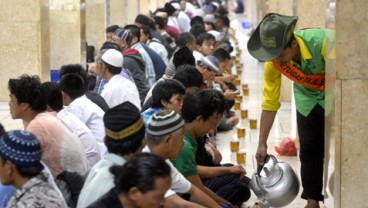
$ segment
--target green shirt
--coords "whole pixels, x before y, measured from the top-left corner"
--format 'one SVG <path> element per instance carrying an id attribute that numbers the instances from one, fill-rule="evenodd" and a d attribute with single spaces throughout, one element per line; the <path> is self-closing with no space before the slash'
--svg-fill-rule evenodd
<path id="1" fill-rule="evenodd" d="M 186 177 L 193 175 L 198 175 L 197 165 L 196 162 L 195 158 L 195 154 L 197 150 L 197 142 L 190 134 L 187 130 L 184 139 L 184 145 L 181 150 L 179 154 L 172 162 L 179 172 Z"/>
<path id="2" fill-rule="evenodd" d="M 293 65 L 302 71 L 305 75 L 318 74 L 325 74 L 325 29 L 307 29 L 294 32 L 294 36 L 299 45 L 301 54 L 301 63 L 292 62 Z M 276 111 L 280 106 L 279 102 L 281 79 L 280 72 L 275 68 L 271 62 L 265 62 L 264 83 L 264 95 L 262 103 L 262 110 Z M 306 117 L 318 103 L 325 109 L 325 92 L 308 88 L 300 84 L 294 82 L 294 93 L 297 111 Z"/>

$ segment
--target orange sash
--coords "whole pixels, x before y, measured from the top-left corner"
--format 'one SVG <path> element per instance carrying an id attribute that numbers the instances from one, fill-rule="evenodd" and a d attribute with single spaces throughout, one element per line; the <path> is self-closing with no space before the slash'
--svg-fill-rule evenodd
<path id="1" fill-rule="evenodd" d="M 306 87 L 314 89 L 323 91 L 325 88 L 325 75 L 308 75 L 304 74 L 301 70 L 295 67 L 291 64 L 290 63 L 286 64 L 281 64 L 274 60 L 272 62 L 275 67 L 283 74 L 293 81 Z"/>

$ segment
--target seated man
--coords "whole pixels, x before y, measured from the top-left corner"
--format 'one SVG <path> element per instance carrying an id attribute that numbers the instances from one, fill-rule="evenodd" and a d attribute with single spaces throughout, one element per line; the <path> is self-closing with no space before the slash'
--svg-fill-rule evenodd
<path id="1" fill-rule="evenodd" d="M 241 180 L 244 176 L 245 171 L 241 166 L 217 167 L 199 166 L 196 160 L 196 154 L 198 150 L 204 152 L 207 150 L 203 150 L 204 146 L 200 146 L 199 144 L 203 143 L 203 137 L 207 134 L 209 130 L 217 127 L 221 119 L 226 107 L 226 100 L 222 93 L 216 90 L 196 90 L 186 96 L 183 103 L 182 110 L 182 116 L 186 123 L 186 134 L 184 140 L 184 145 L 181 151 L 174 161 L 172 161 L 175 167 L 190 181 L 210 196 L 219 203 L 227 203 L 231 202 L 234 206 L 241 206 L 241 204 L 249 198 L 250 194 L 249 189 L 246 188 L 250 182 Z M 214 178 L 220 176 L 227 177 L 228 173 L 230 178 L 220 178 L 218 179 Z M 246 196 L 242 196 L 243 192 L 244 191 L 248 193 Z M 206 183 L 207 180 L 212 180 L 216 180 L 214 181 Z M 201 181 L 205 178 L 204 182 Z"/>
<path id="2" fill-rule="evenodd" d="M 104 117 L 104 122 L 106 134 L 104 141 L 109 153 L 93 166 L 86 179 L 86 181 L 80 194 L 77 207 L 80 208 L 84 208 L 91 204 L 114 187 L 114 177 L 109 170 L 111 166 L 118 165 L 123 165 L 124 163 L 142 150 L 144 141 L 145 129 L 143 120 L 137 108 L 131 102 L 125 102 L 107 111 Z"/>
<path id="3" fill-rule="evenodd" d="M 25 125 L 25 130 L 35 134 L 41 145 L 42 151 L 42 161 L 49 167 L 52 174 L 55 178 L 64 171 L 76 172 L 82 175 L 86 174 L 88 170 L 87 160 L 82 147 L 81 143 L 75 134 L 68 129 L 57 117 L 55 112 L 47 112 L 47 102 L 41 88 L 41 84 L 39 78 L 35 76 L 22 75 L 19 79 L 10 79 L 8 83 L 10 94 L 10 113 L 13 119 L 21 119 Z"/>
<path id="4" fill-rule="evenodd" d="M 151 116 L 155 113 L 163 109 L 172 110 L 177 111 L 175 112 L 180 113 L 183 99 L 183 97 L 185 94 L 185 88 L 179 81 L 175 80 L 166 80 L 159 83 L 154 87 L 152 97 L 152 101 L 151 108 L 148 109 L 142 113 L 146 126 L 148 125 L 148 122 Z"/>
<path id="5" fill-rule="evenodd" d="M 29 132 L 18 130 L 6 132 L 0 140 L 0 167 L 1 175 L 0 179 L 2 184 L 15 186 L 17 190 L 10 199 L 6 207 L 56 207 L 60 208 L 67 207 L 64 200 L 55 190 L 47 180 L 47 176 L 42 173 L 44 167 L 41 163 L 41 157 L 42 153 L 41 149 L 41 145 L 35 135 Z"/>
<path id="6" fill-rule="evenodd" d="M 173 191 L 179 194 L 184 194 L 186 193 L 191 194 L 189 200 L 204 206 L 213 208 L 220 207 L 217 203 L 202 191 L 188 181 L 172 164 L 169 159 L 174 159 L 180 151 L 183 145 L 183 139 L 185 131 L 184 128 L 184 121 L 175 111 L 169 110 L 163 110 L 154 114 L 149 122 L 146 137 L 147 145 L 143 151 L 146 152 L 151 152 L 160 156 L 170 165 L 172 171 L 171 172 L 172 184 L 169 191 L 165 194 L 166 200 L 165 207 L 200 207 L 192 203 L 188 205 L 189 202 L 182 199 L 177 195 L 173 193 Z"/>
<path id="7" fill-rule="evenodd" d="M 154 208 L 159 208 L 163 207 L 165 199 L 164 196 L 165 192 L 169 189 L 171 182 L 170 171 L 171 171 L 170 167 L 163 159 L 156 155 L 147 153 L 140 153 L 122 166 L 115 166 L 110 169 L 116 177 L 115 184 L 115 188 L 112 189 L 87 208 L 124 208 L 122 207 L 139 208 L 145 207 Z"/>

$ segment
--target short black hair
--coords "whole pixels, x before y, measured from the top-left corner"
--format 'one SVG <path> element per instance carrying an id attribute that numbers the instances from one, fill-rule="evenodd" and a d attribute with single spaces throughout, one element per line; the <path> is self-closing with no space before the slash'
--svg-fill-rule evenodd
<path id="1" fill-rule="evenodd" d="M 112 26 L 108 26 L 105 30 L 106 33 L 110 33 L 109 32 L 113 33 L 120 27 L 117 25 L 110 25 Z"/>
<path id="2" fill-rule="evenodd" d="M 172 79 L 180 81 L 185 87 L 185 88 L 196 87 L 200 88 L 203 83 L 203 77 L 201 73 L 193 66 L 188 64 L 183 64 L 185 65 L 180 65 L 177 69 Z"/>
<path id="3" fill-rule="evenodd" d="M 135 25 L 129 24 L 131 25 L 127 25 L 123 28 L 130 31 L 129 32 L 133 35 L 132 36 L 137 38 L 139 43 L 140 38 L 140 28 Z"/>
<path id="4" fill-rule="evenodd" d="M 59 84 L 55 82 L 45 82 L 41 84 L 41 88 L 42 92 L 44 95 L 48 106 L 49 104 L 50 108 L 57 112 L 58 112 L 63 109 L 63 102 L 62 93 L 59 87 Z"/>
<path id="5" fill-rule="evenodd" d="M 149 39 L 153 38 L 152 37 L 150 30 L 150 28 L 148 26 L 142 25 L 141 28 L 143 34 L 148 35 Z"/>
<path id="6" fill-rule="evenodd" d="M 192 34 L 188 32 L 183 32 L 185 33 L 181 33 L 176 41 L 176 44 L 178 47 L 179 48 L 185 47 L 186 45 L 195 39 L 194 35 L 192 35 Z"/>
<path id="7" fill-rule="evenodd" d="M 5 134 L 5 130 L 4 126 L 0 123 L 0 137 L 1 137 Z"/>
<path id="8" fill-rule="evenodd" d="M 208 120 L 210 116 L 211 116 L 215 113 L 219 114 L 223 114 L 227 107 L 227 103 L 225 98 L 223 94 L 217 90 L 213 89 L 207 89 L 205 90 L 195 90 L 188 94 L 184 99 L 182 107 L 182 113 L 181 115 L 185 122 L 189 123 L 196 119 L 199 115 L 203 117 L 204 121 Z"/>
<path id="9" fill-rule="evenodd" d="M 41 91 L 41 87 L 40 89 L 41 83 L 39 77 L 37 76 L 22 75 L 17 79 L 10 79 L 8 82 L 8 88 L 10 92 L 10 94 L 12 94 L 17 98 L 18 104 L 22 103 L 26 103 L 30 105 L 32 110 L 38 112 L 42 112 L 46 110 L 47 106 L 45 98 Z"/>
<path id="10" fill-rule="evenodd" d="M 202 45 L 204 41 L 208 40 L 212 40 L 216 41 L 215 37 L 211 34 L 209 33 L 203 33 L 198 36 L 196 41 L 197 45 Z"/>
<path id="11" fill-rule="evenodd" d="M 102 63 L 105 65 L 109 72 L 113 75 L 120 74 L 122 70 L 123 65 L 122 67 L 117 67 L 110 64 L 101 59 Z"/>
<path id="12" fill-rule="evenodd" d="M 83 79 L 78 74 L 74 73 L 68 73 L 70 74 L 63 75 L 60 80 L 60 89 L 65 93 L 69 95 L 73 100 L 85 94 L 85 84 Z"/>
<path id="13" fill-rule="evenodd" d="M 61 66 L 60 71 L 59 69 L 60 78 L 65 75 L 71 73 L 75 73 L 79 75 L 83 80 L 85 85 L 85 90 L 87 90 L 87 84 L 88 86 L 87 77 L 87 71 L 81 66 L 83 65 L 77 64 L 67 64 L 69 65 L 65 65 Z"/>
<path id="14" fill-rule="evenodd" d="M 164 107 L 161 102 L 163 100 L 167 102 L 170 102 L 170 100 L 173 95 L 178 94 L 185 95 L 185 88 L 183 84 L 176 80 L 166 80 L 156 84 L 152 91 L 152 107 L 155 108 L 160 108 Z"/>
<path id="15" fill-rule="evenodd" d="M 226 60 L 230 60 L 231 58 L 230 53 L 224 49 L 223 48 L 219 48 L 213 53 L 213 57 L 214 56 L 219 60 L 217 61 L 222 62 Z"/>
<path id="16" fill-rule="evenodd" d="M 33 166 L 27 167 L 22 167 L 15 165 L 18 172 L 22 177 L 26 177 L 29 178 L 34 177 L 41 173 L 44 168 L 42 164 L 41 163 L 37 163 L 39 164 Z"/>
<path id="17" fill-rule="evenodd" d="M 115 43 L 107 41 L 105 42 L 104 42 L 100 49 L 100 52 L 103 51 L 110 49 L 114 49 L 120 51 L 121 51 L 121 49 L 119 45 Z"/>
<path id="18" fill-rule="evenodd" d="M 127 162 L 122 166 L 114 166 L 109 169 L 115 176 L 115 183 L 118 193 L 128 193 L 131 188 L 136 187 L 140 192 L 145 193 L 151 191 L 155 189 L 155 183 L 156 179 L 166 178 L 171 179 L 170 172 L 171 174 L 171 169 L 169 165 L 161 157 L 151 153 L 140 153 Z"/>
<path id="19" fill-rule="evenodd" d="M 40 162 L 35 165 L 31 166 L 19 166 L 14 164 L 15 167 L 17 171 L 22 177 L 31 178 L 36 176 L 41 173 L 44 168 L 44 167 Z M 0 156 L 0 160 L 4 161 L 3 162 L 3 163 L 7 161 L 6 159 Z M 0 139 L 2 139 L 1 137 Z"/>
<path id="20" fill-rule="evenodd" d="M 122 140 L 104 139 L 104 143 L 106 146 L 109 153 L 112 153 L 123 156 L 128 154 L 135 153 L 142 145 L 142 143 L 144 139 L 144 134 L 142 137 L 128 138 L 126 138 Z"/>
<path id="21" fill-rule="evenodd" d="M 204 21 L 202 17 L 200 16 L 196 16 L 192 18 L 190 22 L 190 26 L 199 25 L 203 25 L 204 27 Z"/>
<path id="22" fill-rule="evenodd" d="M 164 29 L 164 28 L 166 24 L 164 19 L 158 16 L 155 16 L 154 19 L 154 24 L 157 25 L 158 25 L 158 26 L 161 30 Z"/>
<path id="23" fill-rule="evenodd" d="M 191 33 L 196 37 L 197 37 L 202 34 L 205 33 L 206 33 L 206 31 L 204 25 L 205 24 L 196 24 L 192 26 L 190 30 L 190 34 Z"/>
<path id="24" fill-rule="evenodd" d="M 230 19 L 226 16 L 218 14 L 216 15 L 215 16 L 216 19 L 220 19 L 224 25 L 224 26 L 229 27 L 230 25 Z"/>

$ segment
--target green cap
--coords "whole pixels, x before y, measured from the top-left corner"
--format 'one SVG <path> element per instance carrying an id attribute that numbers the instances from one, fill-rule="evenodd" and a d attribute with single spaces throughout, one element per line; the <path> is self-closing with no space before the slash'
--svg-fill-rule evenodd
<path id="1" fill-rule="evenodd" d="M 287 16 L 274 13 L 269 13 L 265 15 L 265 16 L 249 39 L 247 46 L 250 54 L 257 59 L 261 61 L 267 61 L 275 59 L 280 56 L 284 48 L 290 39 L 293 33 L 298 17 L 296 16 Z"/>

